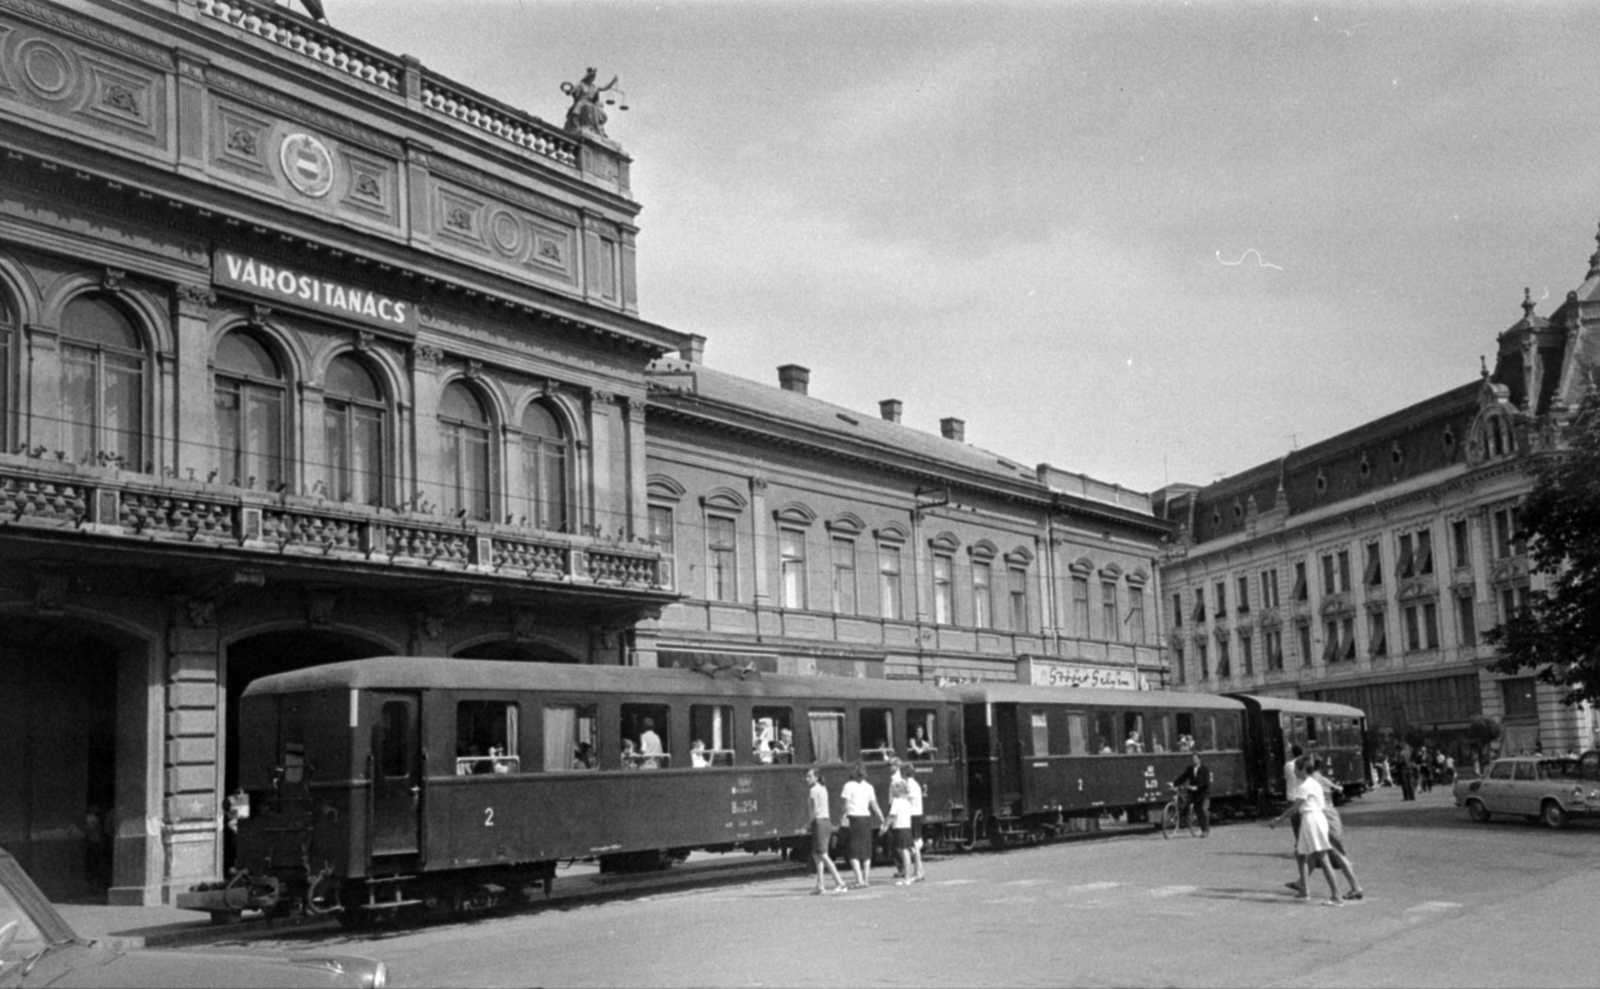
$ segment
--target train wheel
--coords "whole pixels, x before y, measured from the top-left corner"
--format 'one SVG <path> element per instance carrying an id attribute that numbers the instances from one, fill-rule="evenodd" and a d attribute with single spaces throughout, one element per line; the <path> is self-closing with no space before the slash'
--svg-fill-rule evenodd
<path id="1" fill-rule="evenodd" d="M 1165 839 L 1170 839 L 1178 830 L 1179 816 L 1176 806 L 1169 803 L 1164 809 L 1161 819 L 1161 831 Z"/>
<path id="2" fill-rule="evenodd" d="M 963 851 L 970 852 L 975 849 L 982 836 L 984 820 L 984 815 L 982 809 L 975 809 L 969 821 L 969 827 L 958 842 L 959 846 Z"/>

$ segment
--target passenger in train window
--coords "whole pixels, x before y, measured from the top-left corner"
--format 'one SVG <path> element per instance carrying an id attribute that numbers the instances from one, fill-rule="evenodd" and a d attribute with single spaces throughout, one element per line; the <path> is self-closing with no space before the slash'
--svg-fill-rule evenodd
<path id="1" fill-rule="evenodd" d="M 779 731 L 777 740 L 772 747 L 772 758 L 774 762 L 784 764 L 793 764 L 793 734 L 791 730 L 783 727 Z"/>
<path id="2" fill-rule="evenodd" d="M 589 742 L 579 742 L 576 747 L 572 764 L 573 770 L 587 770 L 595 767 L 593 748 Z"/>
<path id="3" fill-rule="evenodd" d="M 1126 754 L 1142 754 L 1145 749 L 1137 731 L 1130 731 L 1124 746 Z"/>
<path id="4" fill-rule="evenodd" d="M 640 757 L 635 747 L 633 740 L 624 738 L 622 742 L 621 755 L 621 768 L 628 770 L 639 769 Z"/>
<path id="5" fill-rule="evenodd" d="M 771 719 L 763 717 L 756 720 L 753 729 L 753 749 L 757 758 L 760 762 L 769 764 L 773 762 L 773 723 Z"/>
<path id="6" fill-rule="evenodd" d="M 699 739 L 693 739 L 690 755 L 692 768 L 705 768 L 711 764 L 710 758 L 706 750 L 704 742 Z"/>
<path id="7" fill-rule="evenodd" d="M 660 769 L 664 756 L 664 752 L 660 738 L 654 730 L 654 720 L 648 717 L 643 720 L 643 728 L 640 734 L 638 749 L 640 769 Z"/>
<path id="8" fill-rule="evenodd" d="M 931 759 L 934 748 L 930 741 L 925 737 L 925 729 L 921 726 L 917 726 L 914 730 L 913 735 L 908 744 L 909 753 L 912 759 Z"/>

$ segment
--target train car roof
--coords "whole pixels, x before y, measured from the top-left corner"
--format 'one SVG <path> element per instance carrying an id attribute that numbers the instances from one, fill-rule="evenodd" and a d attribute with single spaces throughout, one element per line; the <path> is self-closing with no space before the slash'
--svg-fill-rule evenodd
<path id="1" fill-rule="evenodd" d="M 323 665 L 262 677 L 248 685 L 243 696 L 307 692 L 328 689 L 539 691 L 571 693 L 718 696 L 760 699 L 835 699 L 843 701 L 876 700 L 935 704 L 951 702 L 946 693 L 933 685 L 914 681 L 825 676 L 753 675 L 745 679 L 723 673 L 714 677 L 690 670 L 421 657 L 379 657 Z"/>
<path id="2" fill-rule="evenodd" d="M 1267 696 L 1242 693 L 1231 693 L 1225 696 L 1237 698 L 1244 702 L 1258 707 L 1262 710 L 1327 717 L 1341 717 L 1364 718 L 1365 714 L 1360 708 L 1339 704 L 1273 696 Z"/>
<path id="3" fill-rule="evenodd" d="M 959 685 L 947 689 L 966 703 L 1042 703 L 1074 705 L 1196 710 L 1207 709 L 1241 710 L 1244 706 L 1240 701 L 1213 694 L 1159 690 L 1145 690 L 1139 691 L 1116 689 L 1050 687 L 1001 682 Z"/>

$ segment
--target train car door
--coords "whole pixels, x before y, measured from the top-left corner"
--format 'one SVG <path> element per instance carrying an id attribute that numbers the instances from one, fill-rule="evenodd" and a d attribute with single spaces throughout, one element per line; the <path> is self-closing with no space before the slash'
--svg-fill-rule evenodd
<path id="1" fill-rule="evenodd" d="M 998 748 L 996 768 L 997 809 L 1002 812 L 1015 813 L 1022 810 L 1021 749 L 1018 721 L 1019 709 L 1017 704 L 998 704 L 993 707 Z"/>
<path id="2" fill-rule="evenodd" d="M 416 854 L 420 849 L 419 836 L 422 773 L 419 722 L 419 700 L 417 695 L 369 691 L 362 694 L 372 717 L 372 856 Z"/>

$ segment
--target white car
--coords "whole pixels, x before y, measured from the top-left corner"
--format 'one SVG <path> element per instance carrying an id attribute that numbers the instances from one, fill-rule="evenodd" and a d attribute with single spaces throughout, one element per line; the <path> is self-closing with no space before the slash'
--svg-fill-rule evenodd
<path id="1" fill-rule="evenodd" d="M 1475 822 L 1488 822 L 1494 814 L 1522 816 L 1530 820 L 1541 821 L 1551 828 L 1562 828 L 1575 816 L 1600 816 L 1600 753 L 1590 751 L 1582 758 L 1529 756 L 1496 759 L 1483 777 L 1471 780 L 1458 778 L 1453 790 L 1456 806 L 1465 808 Z"/>

